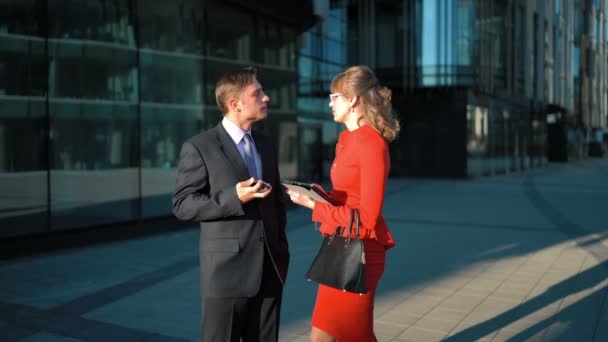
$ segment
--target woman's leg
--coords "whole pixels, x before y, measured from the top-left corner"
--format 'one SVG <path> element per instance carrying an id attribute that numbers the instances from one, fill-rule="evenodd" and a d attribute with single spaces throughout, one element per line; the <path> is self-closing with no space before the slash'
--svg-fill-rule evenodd
<path id="1" fill-rule="evenodd" d="M 335 342 L 335 339 L 324 331 L 313 326 L 311 330 L 310 338 L 311 342 Z"/>

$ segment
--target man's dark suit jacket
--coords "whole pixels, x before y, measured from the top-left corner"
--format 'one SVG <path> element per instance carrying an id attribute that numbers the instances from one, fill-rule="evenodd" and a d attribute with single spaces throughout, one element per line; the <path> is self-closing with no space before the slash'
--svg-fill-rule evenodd
<path id="1" fill-rule="evenodd" d="M 236 193 L 236 183 L 250 178 L 245 164 L 234 142 L 220 123 L 216 127 L 190 138 L 183 144 L 180 154 L 176 190 L 173 196 L 173 212 L 179 219 L 200 222 L 201 233 L 200 240 L 201 292 L 204 297 L 222 298 L 235 297 L 254 297 L 260 288 L 265 247 L 270 252 L 276 271 L 284 282 L 286 278 L 289 260 L 288 245 L 285 232 L 286 224 L 286 217 L 275 150 L 270 140 L 263 135 L 253 132 L 252 136 L 262 162 L 262 174 L 264 180 L 272 185 L 272 192 L 264 199 L 255 199 L 245 204 L 241 204 Z"/>

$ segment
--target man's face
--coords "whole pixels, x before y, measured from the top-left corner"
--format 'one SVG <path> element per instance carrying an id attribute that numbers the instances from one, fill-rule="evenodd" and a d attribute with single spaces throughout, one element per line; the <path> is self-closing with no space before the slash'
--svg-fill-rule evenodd
<path id="1" fill-rule="evenodd" d="M 247 121 L 256 122 L 265 119 L 267 116 L 269 97 L 264 91 L 260 83 L 255 78 L 253 82 L 244 88 L 239 98 L 239 105 L 240 111 L 238 111 L 239 121 Z"/>

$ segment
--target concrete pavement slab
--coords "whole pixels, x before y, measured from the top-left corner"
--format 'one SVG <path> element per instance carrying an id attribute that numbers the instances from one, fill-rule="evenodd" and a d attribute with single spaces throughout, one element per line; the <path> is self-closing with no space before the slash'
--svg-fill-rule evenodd
<path id="1" fill-rule="evenodd" d="M 86 313 L 83 317 L 94 320 L 159 334 L 163 334 L 187 340 L 197 340 L 200 335 L 200 323 L 201 311 L 198 276 L 199 272 L 197 267 L 164 282 L 147 287 L 136 293 Z M 170 315 L 166 313 L 180 313 L 177 315 Z M 170 298 L 170 301 L 163 298 Z"/>

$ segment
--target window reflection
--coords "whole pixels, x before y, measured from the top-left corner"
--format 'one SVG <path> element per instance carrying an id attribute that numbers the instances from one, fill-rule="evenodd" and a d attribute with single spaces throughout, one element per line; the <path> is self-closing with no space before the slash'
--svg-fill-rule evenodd
<path id="1" fill-rule="evenodd" d="M 177 173 L 177 166 L 181 144 L 188 138 L 200 131 L 203 114 L 201 109 L 192 107 L 175 105 L 176 106 L 146 104 L 142 104 L 141 113 L 142 117 L 141 128 L 142 135 L 141 154 L 142 202 L 142 213 L 143 217 L 163 216 L 171 213 L 170 202 L 170 196 L 174 190 L 174 184 Z"/>
<path id="2" fill-rule="evenodd" d="M 53 100 L 50 105 L 50 114 L 53 119 L 51 134 L 52 139 L 51 194 L 52 228 L 60 229 L 128 220 L 134 218 L 137 213 L 135 206 L 139 191 L 136 151 L 137 142 L 136 109 L 135 105 L 63 100 Z"/>
<path id="3" fill-rule="evenodd" d="M 48 122 L 45 101 L 47 89 L 45 46 L 44 37 L 43 2 L 35 0 L 23 0 L 18 2 L 12 1 L 0 1 L 0 233 L 0 238 L 9 236 L 47 231 L 48 200 L 47 163 L 47 126 Z"/>
<path id="4" fill-rule="evenodd" d="M 300 146 L 301 160 L 299 174 L 304 179 L 317 182 L 323 178 L 323 162 L 321 154 L 322 150 L 322 144 L 321 128 L 319 125 L 305 124 L 301 124 L 299 132 L 300 134 Z"/>
<path id="5" fill-rule="evenodd" d="M 298 153 L 298 143 L 297 145 L 298 137 L 297 133 L 298 131 L 296 122 L 280 122 L 278 132 L 279 132 L 278 143 L 278 164 L 281 177 L 285 179 L 295 179 L 298 175 L 298 169 L 297 171 L 298 163 L 297 159 Z"/>
<path id="6" fill-rule="evenodd" d="M 135 46 L 133 26 L 129 18 L 129 4 L 128 0 L 90 0 L 85 2 L 77 0 L 48 0 L 49 37 L 59 39 L 63 39 L 72 41 L 81 40 L 89 40 L 101 42 L 110 42 L 131 47 Z"/>
<path id="7" fill-rule="evenodd" d="M 474 82 L 473 67 L 476 63 L 478 46 L 480 42 L 479 35 L 486 31 L 494 37 L 501 33 L 497 31 L 500 26 L 499 17 L 491 14 L 484 18 L 479 7 L 484 8 L 483 4 L 472 0 L 454 0 L 450 1 L 434 0 L 422 0 L 416 3 L 415 13 L 411 13 L 409 17 L 416 21 L 416 60 L 411 60 L 419 70 L 419 84 L 423 86 L 450 85 L 469 85 Z M 498 45 L 488 46 L 485 50 L 500 58 L 500 38 Z M 487 42 L 496 42 L 493 38 Z M 494 28 L 487 31 L 487 27 Z"/>
<path id="8" fill-rule="evenodd" d="M 85 2 L 75 1 L 49 1 L 49 71 L 48 76 L 51 125 L 51 229 L 62 229 L 129 220 L 136 218 L 139 193 L 137 137 L 138 70 L 134 34 L 128 0 L 111 1 L 98 0 Z"/>
<path id="9" fill-rule="evenodd" d="M 177 52 L 187 54 L 201 55 L 203 51 L 204 33 L 204 11 L 205 1 L 195 0 L 179 0 L 173 1 L 151 0 L 146 0 L 145 3 L 141 3 L 138 13 L 140 36 L 140 48 L 147 49 Z"/>
<path id="10" fill-rule="evenodd" d="M 541 121 L 537 118 L 541 113 L 524 113 L 512 108 L 505 107 L 501 104 L 491 101 L 477 103 L 473 101 L 467 108 L 467 171 L 469 176 L 482 176 L 508 172 L 526 168 L 542 166 L 546 163 L 545 150 L 546 131 Z"/>
<path id="11" fill-rule="evenodd" d="M 139 8 L 140 43 L 141 101 L 141 166 L 142 200 L 141 204 L 143 217 L 165 216 L 171 214 L 170 197 L 173 191 L 181 145 L 186 139 L 196 134 L 201 128 L 204 115 L 203 107 L 204 99 L 203 45 L 204 37 L 204 10 L 205 2 L 196 0 L 164 1 L 156 0 L 147 2 Z"/>
<path id="12" fill-rule="evenodd" d="M 301 45 L 299 49 L 297 99 L 298 125 L 303 126 L 298 138 L 300 147 L 299 166 L 300 178 L 314 180 L 327 180 L 329 176 L 329 167 L 334 157 L 334 147 L 339 133 L 342 129 L 341 125 L 334 122 L 328 106 L 327 95 L 330 89 L 331 80 L 346 68 L 347 58 L 347 39 L 355 39 L 347 34 L 347 9 L 333 3 L 329 9 L 324 21 L 313 26 L 300 36 Z M 311 146 L 317 148 L 316 152 L 310 152 Z"/>
<path id="13" fill-rule="evenodd" d="M 102 99 L 124 101 L 137 101 L 137 74 L 135 50 L 121 47 L 98 45 L 94 43 L 78 41 L 55 40 L 49 39 L 49 56 L 50 60 L 49 71 L 49 93 L 50 97 L 73 98 Z"/>
<path id="14" fill-rule="evenodd" d="M 252 61 L 252 34 L 254 31 L 253 18 L 251 14 L 237 11 L 232 8 L 228 8 L 218 3 L 210 2 L 209 7 L 210 14 L 208 18 L 208 26 L 214 28 L 208 34 L 206 54 L 213 57 L 224 58 L 241 61 Z"/>

